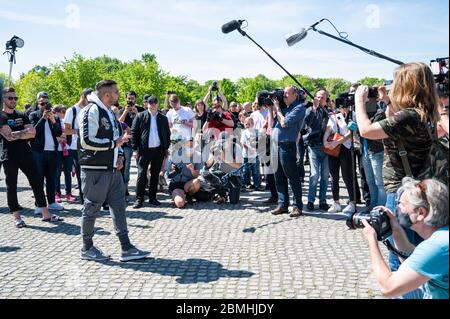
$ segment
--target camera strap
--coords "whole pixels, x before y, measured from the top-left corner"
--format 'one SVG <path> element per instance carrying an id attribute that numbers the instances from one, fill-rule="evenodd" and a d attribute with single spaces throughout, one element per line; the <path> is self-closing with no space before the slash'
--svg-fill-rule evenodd
<path id="1" fill-rule="evenodd" d="M 390 241 L 386 239 L 387 240 L 382 241 L 385 246 L 386 246 L 388 250 L 395 254 L 396 256 L 401 258 L 403 259 L 407 259 L 410 255 L 411 254 L 407 255 L 399 251 L 394 247 L 392 245 Z"/>

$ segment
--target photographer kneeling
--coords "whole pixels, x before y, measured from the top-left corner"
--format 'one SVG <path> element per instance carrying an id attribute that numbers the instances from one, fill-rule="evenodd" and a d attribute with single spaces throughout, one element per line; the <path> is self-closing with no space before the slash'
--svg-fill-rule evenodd
<path id="1" fill-rule="evenodd" d="M 366 220 L 361 220 L 365 227 L 363 231 L 364 237 L 369 246 L 373 272 L 384 296 L 389 297 L 396 297 L 419 288 L 423 299 L 449 299 L 449 293 L 449 200 L 449 195 L 447 186 L 436 180 L 429 179 L 419 182 L 410 178 L 405 178 L 398 192 L 399 201 L 395 217 L 388 209 L 388 214 L 392 230 L 394 242 L 397 250 L 407 257 L 397 271 L 391 272 L 383 258 L 379 249 L 376 232 Z M 425 240 L 416 247 L 410 243 L 402 226 L 416 231 Z"/>

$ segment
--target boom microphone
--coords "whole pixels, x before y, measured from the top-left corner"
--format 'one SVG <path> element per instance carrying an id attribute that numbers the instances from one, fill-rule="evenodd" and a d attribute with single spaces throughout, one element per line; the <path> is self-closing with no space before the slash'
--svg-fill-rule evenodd
<path id="1" fill-rule="evenodd" d="M 286 41 L 289 47 L 294 45 L 303 39 L 307 36 L 308 32 L 305 28 L 302 28 L 299 32 L 286 36 Z"/>
<path id="2" fill-rule="evenodd" d="M 226 34 L 231 32 L 240 28 L 242 24 L 245 20 L 233 20 L 227 23 L 222 26 L 222 32 Z"/>

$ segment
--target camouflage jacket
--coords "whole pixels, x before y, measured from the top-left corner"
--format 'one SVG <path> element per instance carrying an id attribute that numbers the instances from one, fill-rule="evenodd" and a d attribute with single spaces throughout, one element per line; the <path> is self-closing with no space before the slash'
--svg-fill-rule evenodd
<path id="1" fill-rule="evenodd" d="M 403 110 L 388 118 L 379 122 L 382 128 L 389 138 L 383 140 L 385 151 L 385 159 L 383 169 L 383 173 L 386 191 L 388 193 L 396 192 L 401 185 L 402 180 L 406 175 L 401 159 L 396 141 L 401 140 L 407 152 L 407 156 L 412 172 L 413 176 L 418 176 L 423 169 L 431 148 L 431 140 L 427 131 L 426 122 L 421 121 L 420 116 L 414 109 L 410 108 Z"/>

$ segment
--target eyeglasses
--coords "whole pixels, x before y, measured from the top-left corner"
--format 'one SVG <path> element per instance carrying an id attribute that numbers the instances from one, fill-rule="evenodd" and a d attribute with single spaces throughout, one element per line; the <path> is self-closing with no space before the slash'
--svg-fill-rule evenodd
<path id="1" fill-rule="evenodd" d="M 13 101 L 13 100 L 16 101 L 18 100 L 18 97 L 7 97 L 8 100 Z"/>

